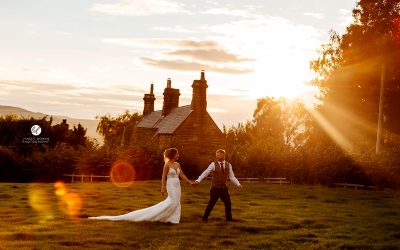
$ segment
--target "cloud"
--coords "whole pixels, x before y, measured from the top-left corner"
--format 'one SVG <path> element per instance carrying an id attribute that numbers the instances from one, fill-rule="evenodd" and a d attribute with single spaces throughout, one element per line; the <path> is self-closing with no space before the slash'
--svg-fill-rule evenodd
<path id="1" fill-rule="evenodd" d="M 184 33 L 188 34 L 191 33 L 198 33 L 199 31 L 197 30 L 186 28 L 180 25 L 174 25 L 176 26 L 168 27 L 153 27 L 151 28 L 152 30 L 168 32 Z"/>
<path id="2" fill-rule="evenodd" d="M 254 72 L 250 69 L 242 69 L 228 66 L 224 66 L 209 64 L 205 64 L 197 62 L 181 60 L 172 60 L 154 59 L 143 57 L 141 57 L 141 61 L 145 64 L 155 67 L 163 69 L 168 69 L 186 71 L 193 71 L 204 70 L 222 73 L 231 74 L 244 74 Z"/>
<path id="3" fill-rule="evenodd" d="M 181 56 L 192 59 L 197 60 L 213 62 L 235 62 L 254 61 L 254 59 L 240 57 L 223 49 L 197 49 L 193 50 L 184 49 L 180 50 L 177 50 L 165 53 L 169 55 Z"/>
<path id="4" fill-rule="evenodd" d="M 213 113 L 226 113 L 227 111 L 228 110 L 217 108 L 208 108 L 208 112 Z"/>
<path id="5" fill-rule="evenodd" d="M 65 36 L 71 35 L 72 33 L 64 31 L 55 31 L 55 34 Z"/>
<path id="6" fill-rule="evenodd" d="M 63 110 L 72 111 L 80 117 L 93 118 L 100 110 L 109 110 L 116 113 L 121 112 L 126 109 L 135 109 L 140 111 L 142 108 L 142 98 L 147 89 L 137 88 L 131 86 L 115 85 L 107 88 L 94 86 L 86 87 L 79 84 L 51 83 L 27 81 L 7 80 L 0 80 L 0 88 L 4 93 L 0 97 L 0 102 L 13 105 L 13 103 L 26 104 L 33 107 L 34 109 L 46 111 L 48 113 L 52 113 L 52 110 Z M 87 116 L 91 114 L 91 117 Z"/>
<path id="7" fill-rule="evenodd" d="M 210 25 L 208 30 L 213 34 L 212 39 L 223 45 L 228 49 L 232 49 L 237 54 L 256 59 L 254 62 L 245 62 L 244 65 L 248 66 L 254 73 L 246 75 L 242 80 L 238 80 L 243 76 L 238 76 L 236 80 L 230 81 L 237 85 L 231 87 L 240 88 L 244 86 L 249 90 L 248 95 L 255 99 L 264 96 L 272 96 L 285 95 L 294 91 L 296 86 L 301 86 L 304 81 L 310 79 L 309 61 L 316 56 L 316 49 L 320 46 L 323 33 L 315 27 L 297 23 L 285 18 L 267 15 L 263 16 L 254 15 L 256 16 L 249 18 L 240 18 L 226 23 Z"/>
<path id="8" fill-rule="evenodd" d="M 309 60 L 314 56 L 315 50 L 321 43 L 321 32 L 312 26 L 299 24 L 284 18 L 264 15 L 256 11 L 251 12 L 249 8 L 233 9 L 224 7 L 220 8 L 206 9 L 201 14 L 206 19 L 213 15 L 237 16 L 227 22 L 211 24 L 201 27 L 201 30 L 207 31 L 205 35 L 201 35 L 201 40 L 191 38 L 187 39 L 155 38 L 150 39 L 124 38 L 105 38 L 103 42 L 117 45 L 133 47 L 141 52 L 136 54 L 142 63 L 153 67 L 186 71 L 191 70 L 208 69 L 212 71 L 228 74 L 244 74 L 253 72 L 258 75 L 253 77 L 252 81 L 263 81 L 276 82 L 280 84 L 297 81 L 303 81 L 307 77 Z M 186 29 L 182 32 L 188 32 L 186 24 L 181 24 L 180 29 Z M 322 18 L 316 13 L 307 13 L 312 16 Z M 289 68 L 291 73 L 287 74 Z"/>
<path id="9" fill-rule="evenodd" d="M 177 46 L 181 47 L 192 48 L 199 48 L 197 47 L 206 48 L 217 48 L 221 46 L 218 42 L 210 40 L 201 40 L 181 39 L 176 39 L 174 40 L 167 40 L 163 42 L 166 42 L 168 44 Z"/>
<path id="10" fill-rule="evenodd" d="M 217 41 L 209 40 L 179 39 L 166 39 L 162 38 L 144 39 L 114 38 L 103 39 L 103 42 L 125 46 L 147 48 L 164 50 L 161 54 L 148 57 L 141 57 L 141 60 L 144 64 L 163 69 L 171 69 L 185 71 L 197 71 L 201 69 L 230 74 L 242 74 L 254 72 L 249 69 L 243 69 L 235 65 L 224 65 L 227 64 L 237 64 L 243 62 L 254 61 L 254 59 L 239 56 L 229 51 L 219 43 Z M 185 60 L 181 60 L 183 56 Z M 210 62 L 214 64 L 209 64 Z"/>
<path id="11" fill-rule="evenodd" d="M 8 80 L 0 80 L 0 84 L 1 88 L 2 89 L 6 91 L 12 91 L 14 90 L 30 92 L 30 93 L 43 91 L 44 92 L 48 91 L 51 92 L 56 91 L 60 91 L 60 93 L 62 93 L 66 91 L 76 90 L 78 88 L 77 87 L 71 84 L 59 83 L 55 84 L 45 83 L 40 83 L 32 81 L 27 82 L 29 81 Z"/>
<path id="12" fill-rule="evenodd" d="M 321 13 L 319 13 L 308 12 L 304 13 L 305 16 L 309 16 L 314 18 L 322 20 L 323 19 L 325 19 L 325 15 Z"/>
<path id="13" fill-rule="evenodd" d="M 99 3 L 93 4 L 90 10 L 95 12 L 99 12 L 112 15 L 133 16 L 144 16 L 160 14 L 191 14 L 191 12 L 187 10 L 183 4 L 177 2 L 164 0 L 120 0 L 115 3 L 104 4 L 106 3 Z"/>
<path id="14" fill-rule="evenodd" d="M 182 48 L 180 47 L 187 48 L 219 48 L 222 46 L 218 42 L 210 40 L 205 40 L 183 39 L 179 39 L 157 38 L 147 39 L 125 38 L 107 38 L 101 40 L 105 43 L 133 47 L 157 48 L 168 48 L 175 47 Z"/>
<path id="15" fill-rule="evenodd" d="M 248 18 L 254 16 L 254 13 L 252 13 L 246 10 L 242 9 L 238 9 L 220 8 L 213 8 L 205 11 L 201 12 L 202 14 L 215 15 L 223 15 L 237 17 L 244 17 Z"/>
<path id="16" fill-rule="evenodd" d="M 346 9 L 340 9 L 338 12 L 341 14 L 345 15 L 353 13 L 351 12 L 353 11 Z"/>
<path id="17" fill-rule="evenodd" d="M 207 97 L 207 109 L 219 127 L 222 129 L 222 123 L 228 126 L 235 125 L 239 122 L 244 122 L 252 118 L 253 111 L 256 107 L 257 101 L 254 99 L 250 99 L 243 96 L 233 96 L 221 95 L 209 94 Z"/>
<path id="18" fill-rule="evenodd" d="M 52 68 L 48 67 L 37 66 L 29 65 L 29 64 L 24 67 L 18 68 L 13 68 L 14 74 L 10 78 L 3 74 L 2 77 L 4 79 L 8 78 L 9 79 L 21 79 L 21 77 L 34 81 L 46 82 L 69 83 L 74 83 L 79 82 L 79 76 L 74 72 L 69 69 L 65 68 L 57 67 Z M 36 62 L 41 65 L 44 60 L 42 58 L 36 58 Z"/>
<path id="19" fill-rule="evenodd" d="M 248 57 L 255 58 L 258 62 L 267 61 L 273 65 L 277 65 L 276 63 L 288 56 L 297 60 L 299 59 L 310 60 L 305 58 L 306 54 L 314 53 L 315 49 L 321 44 L 321 32 L 315 28 L 309 25 L 304 25 L 295 23 L 285 18 L 269 16 L 256 16 L 252 18 L 237 20 L 227 23 L 213 25 L 209 27 L 210 32 L 217 34 L 213 36 L 214 39 L 228 48 L 236 48 L 237 53 L 244 54 Z M 303 58 L 296 54 L 304 54 Z"/>

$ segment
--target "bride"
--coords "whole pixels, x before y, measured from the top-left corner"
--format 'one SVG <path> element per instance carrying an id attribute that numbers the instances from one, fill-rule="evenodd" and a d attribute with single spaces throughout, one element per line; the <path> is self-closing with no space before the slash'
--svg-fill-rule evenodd
<path id="1" fill-rule="evenodd" d="M 170 222 L 168 223 L 178 224 L 180 220 L 181 210 L 181 206 L 180 202 L 181 196 L 181 190 L 179 176 L 190 184 L 193 184 L 184 174 L 180 167 L 180 164 L 177 162 L 179 155 L 177 148 L 170 148 L 164 151 L 164 158 L 165 164 L 163 170 L 161 185 L 161 193 L 164 197 L 167 192 L 168 194 L 167 198 L 163 201 L 150 207 L 134 211 L 126 214 L 114 216 L 107 216 L 89 217 L 88 219 L 110 220 L 115 221 L 121 220 L 136 221 L 149 221 Z"/>

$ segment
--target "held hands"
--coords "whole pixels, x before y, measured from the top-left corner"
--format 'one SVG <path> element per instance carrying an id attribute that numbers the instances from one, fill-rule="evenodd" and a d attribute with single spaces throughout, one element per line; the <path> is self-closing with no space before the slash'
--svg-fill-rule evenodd
<path id="1" fill-rule="evenodd" d="M 192 187 L 197 187 L 199 184 L 199 182 L 197 181 L 193 182 L 191 184 Z"/>

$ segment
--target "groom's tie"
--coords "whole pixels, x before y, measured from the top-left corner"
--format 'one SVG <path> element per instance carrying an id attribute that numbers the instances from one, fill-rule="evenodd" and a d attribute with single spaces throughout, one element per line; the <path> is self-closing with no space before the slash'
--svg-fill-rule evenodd
<path id="1" fill-rule="evenodd" d="M 224 166 L 222 161 L 220 164 L 220 166 L 223 173 L 224 173 Z"/>

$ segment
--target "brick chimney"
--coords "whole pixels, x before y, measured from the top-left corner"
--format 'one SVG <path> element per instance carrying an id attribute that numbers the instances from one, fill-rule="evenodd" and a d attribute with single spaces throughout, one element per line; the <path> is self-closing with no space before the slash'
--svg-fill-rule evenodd
<path id="1" fill-rule="evenodd" d="M 154 90 L 154 86 L 152 83 L 150 86 L 150 94 L 145 94 L 143 99 L 144 101 L 144 105 L 143 116 L 147 116 L 145 115 L 149 114 L 154 111 L 154 103 L 156 99 L 153 92 Z"/>
<path id="2" fill-rule="evenodd" d="M 175 89 L 171 87 L 171 80 L 169 77 L 167 80 L 167 86 L 164 90 L 164 94 L 163 92 L 164 97 L 162 113 L 163 117 L 164 116 L 168 115 L 172 109 L 177 108 L 179 105 L 179 98 L 180 94 L 179 89 Z"/>
<path id="3" fill-rule="evenodd" d="M 207 106 L 206 91 L 208 86 L 207 84 L 207 80 L 205 80 L 205 74 L 204 70 L 202 70 L 200 80 L 194 80 L 192 86 L 193 90 L 191 106 L 192 110 L 202 112 L 200 113 L 206 112 L 207 108 Z"/>

